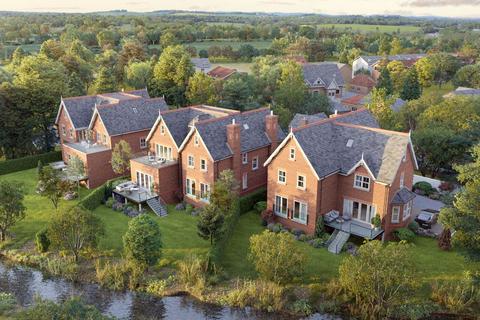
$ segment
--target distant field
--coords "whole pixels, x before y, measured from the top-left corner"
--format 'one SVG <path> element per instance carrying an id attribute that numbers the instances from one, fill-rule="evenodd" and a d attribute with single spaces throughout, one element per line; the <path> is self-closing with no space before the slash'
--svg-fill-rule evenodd
<path id="1" fill-rule="evenodd" d="M 253 46 L 258 49 L 266 49 L 270 47 L 272 41 L 266 40 L 250 41 L 230 40 L 217 40 L 213 41 L 202 41 L 190 43 L 186 43 L 185 45 L 189 45 L 193 46 L 197 48 L 197 50 L 207 49 L 210 47 L 215 45 L 220 46 L 226 46 L 230 45 L 234 49 L 238 49 L 241 45 L 245 44 L 249 44 Z"/>
<path id="2" fill-rule="evenodd" d="M 355 24 L 321 24 L 317 26 L 320 28 L 333 28 L 341 30 L 350 29 L 353 31 L 368 32 L 373 32 L 377 31 L 381 32 L 392 33 L 400 30 L 400 32 L 416 32 L 420 30 L 420 27 L 408 25 L 397 26 L 385 25 L 377 25 Z"/>
<path id="3" fill-rule="evenodd" d="M 242 72 L 251 73 L 251 69 L 252 63 L 212 63 L 212 67 L 221 66 L 236 69 L 240 72 Z"/>

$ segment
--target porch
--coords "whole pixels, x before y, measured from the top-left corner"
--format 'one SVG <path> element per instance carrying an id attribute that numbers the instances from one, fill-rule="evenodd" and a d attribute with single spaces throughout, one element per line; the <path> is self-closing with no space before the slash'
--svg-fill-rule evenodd
<path id="1" fill-rule="evenodd" d="M 346 233 L 364 238 L 370 240 L 374 239 L 381 235 L 385 231 L 380 228 L 375 228 L 370 224 L 360 221 L 352 219 L 344 219 L 343 217 L 339 216 L 337 212 L 332 211 L 324 216 L 324 224 L 336 230 L 342 231 Z"/>

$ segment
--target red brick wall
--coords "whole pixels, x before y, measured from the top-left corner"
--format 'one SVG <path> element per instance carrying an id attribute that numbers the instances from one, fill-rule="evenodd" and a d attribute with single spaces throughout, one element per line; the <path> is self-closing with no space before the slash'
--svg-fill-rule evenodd
<path id="1" fill-rule="evenodd" d="M 178 150 L 174 140 L 171 136 L 169 132 L 165 126 L 165 134 L 161 134 L 161 129 L 159 128 L 163 125 L 163 121 L 161 121 L 155 129 L 149 141 L 150 152 L 154 153 L 156 152 L 155 147 L 156 144 L 165 145 L 163 146 L 171 147 L 172 149 L 172 155 L 173 159 L 178 159 L 179 155 L 178 154 Z"/>
<path id="2" fill-rule="evenodd" d="M 110 138 L 112 149 L 113 149 L 116 144 L 122 140 L 126 141 L 130 146 L 133 154 L 137 154 L 141 152 L 147 153 L 148 149 L 148 145 L 146 148 L 141 148 L 140 145 L 140 138 L 146 138 L 149 132 L 149 130 L 142 130 L 144 131 L 135 132 L 121 135 L 113 136 Z"/>
<path id="3" fill-rule="evenodd" d="M 248 176 L 248 180 L 247 189 L 242 189 L 242 180 L 239 181 L 240 185 L 240 195 L 244 195 L 252 192 L 260 188 L 265 186 L 267 182 L 267 168 L 263 166 L 269 155 L 269 147 L 266 147 L 251 151 L 247 153 L 248 161 L 247 165 L 242 163 L 241 168 L 241 176 L 246 173 Z M 256 157 L 258 157 L 258 169 L 253 171 L 252 167 L 252 160 Z"/>
<path id="4" fill-rule="evenodd" d="M 60 139 L 61 143 L 67 143 L 79 141 L 77 139 L 77 133 L 73 126 L 72 122 L 70 120 L 62 105 L 59 118 L 57 126 L 58 126 L 58 132 Z M 63 133 L 63 127 L 65 127 L 65 136 Z M 73 135 L 73 137 L 70 136 L 70 131 L 72 131 Z"/>
<path id="5" fill-rule="evenodd" d="M 97 142 L 97 143 L 104 144 L 103 140 L 103 136 L 104 134 L 106 138 L 106 142 L 105 145 L 110 148 L 111 148 L 111 143 L 110 138 L 106 129 L 102 121 L 101 121 L 100 117 L 96 116 L 92 127 L 93 135 L 93 140 Z M 97 133 L 101 133 L 102 137 L 101 141 L 97 140 Z"/>

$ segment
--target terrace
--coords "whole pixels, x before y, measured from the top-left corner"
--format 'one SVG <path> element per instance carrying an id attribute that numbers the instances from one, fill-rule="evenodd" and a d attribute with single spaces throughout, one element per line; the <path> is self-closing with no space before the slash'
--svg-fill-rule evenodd
<path id="1" fill-rule="evenodd" d="M 143 156 L 132 159 L 131 161 L 134 161 L 143 165 L 145 165 L 156 169 L 160 169 L 160 168 L 176 164 L 179 162 L 176 160 L 167 160 L 163 158 L 158 158 L 154 156 L 150 155 L 145 155 L 147 156 Z"/>
<path id="2" fill-rule="evenodd" d="M 65 143 L 65 145 L 80 152 L 87 154 L 90 154 L 109 150 L 111 149 L 107 146 L 100 144 L 96 143 L 92 143 L 85 141 L 80 141 L 82 142 L 69 143 Z"/>
<path id="3" fill-rule="evenodd" d="M 384 230 L 380 228 L 375 228 L 370 224 L 360 221 L 351 219 L 347 219 L 343 217 L 337 215 L 329 216 L 330 213 L 326 215 L 324 221 L 325 225 L 334 229 L 367 239 L 371 240 L 376 238 L 382 234 Z"/>

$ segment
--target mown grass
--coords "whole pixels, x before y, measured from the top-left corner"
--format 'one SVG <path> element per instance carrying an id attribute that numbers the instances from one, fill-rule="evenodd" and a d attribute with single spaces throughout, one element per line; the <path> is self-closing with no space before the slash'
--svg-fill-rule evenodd
<path id="1" fill-rule="evenodd" d="M 381 32 L 390 33 L 397 32 L 398 30 L 402 33 L 403 32 L 416 32 L 420 30 L 420 27 L 415 26 L 411 25 L 403 25 L 399 26 L 391 25 L 379 25 L 357 24 L 320 24 L 317 28 L 330 28 L 334 27 L 335 29 L 342 30 L 349 30 L 361 32 Z"/>

